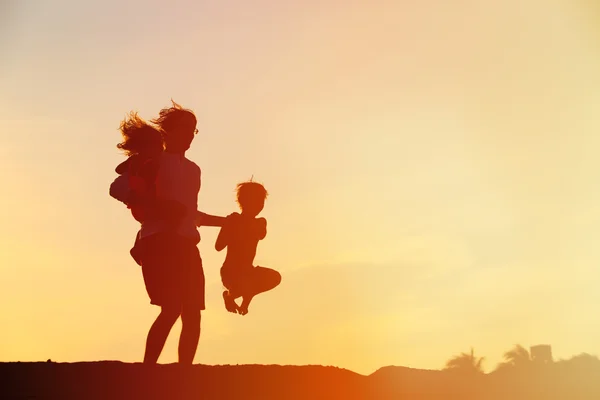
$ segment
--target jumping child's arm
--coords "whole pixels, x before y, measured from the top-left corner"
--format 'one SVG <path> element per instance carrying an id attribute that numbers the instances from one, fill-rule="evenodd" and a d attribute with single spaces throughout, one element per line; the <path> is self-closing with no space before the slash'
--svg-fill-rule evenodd
<path id="1" fill-rule="evenodd" d="M 217 238 L 215 244 L 215 249 L 220 252 L 222 250 L 227 246 L 228 242 L 228 231 L 227 226 L 223 226 L 220 230 Z"/>
<path id="2" fill-rule="evenodd" d="M 226 222 L 222 225 L 215 243 L 215 250 L 219 251 L 223 250 L 229 244 L 231 227 L 232 220 L 240 215 L 235 212 L 228 215 L 225 219 Z"/>
<path id="3" fill-rule="evenodd" d="M 259 240 L 261 240 L 265 238 L 267 233 L 267 222 L 265 218 L 259 218 L 257 219 L 258 231 L 258 236 Z"/>

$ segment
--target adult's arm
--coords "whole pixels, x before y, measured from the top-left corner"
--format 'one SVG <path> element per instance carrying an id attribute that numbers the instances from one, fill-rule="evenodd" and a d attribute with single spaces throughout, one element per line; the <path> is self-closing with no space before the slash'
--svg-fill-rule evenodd
<path id="1" fill-rule="evenodd" d="M 196 226 L 204 226 L 221 227 L 225 224 L 226 217 L 217 216 L 211 215 L 197 210 L 196 217 Z"/>

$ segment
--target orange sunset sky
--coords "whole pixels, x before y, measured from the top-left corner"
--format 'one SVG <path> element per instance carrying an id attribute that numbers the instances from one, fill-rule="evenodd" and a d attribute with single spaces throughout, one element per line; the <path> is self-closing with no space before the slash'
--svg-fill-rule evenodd
<path id="1" fill-rule="evenodd" d="M 556 359 L 583 352 L 600 354 L 600 290 L 600 134 L 600 8 L 589 0 L 265 1 L 70 1 L 0 2 L 0 158 L 2 190 L 0 210 L 0 361 L 73 361 L 104 360 L 141 361 L 146 333 L 159 310 L 147 298 L 140 270 L 128 254 L 138 227 L 126 208 L 108 195 L 108 186 L 124 156 L 117 151 L 119 121 L 132 109 L 151 119 L 172 99 L 196 112 L 200 132 L 187 155 L 203 169 L 199 209 L 222 216 L 236 210 L 234 185 L 253 176 L 271 192 L 262 215 L 269 220 L 269 234 L 259 246 L 256 263 L 280 270 L 284 279 L 278 288 L 255 299 L 246 317 L 227 313 L 222 305 L 219 269 L 225 254 L 213 250 L 217 228 L 202 228 L 200 245 L 207 281 L 207 310 L 203 313 L 202 335 L 195 363 L 331 364 L 366 374 L 388 364 L 440 369 L 448 358 L 473 346 L 491 370 L 513 344 L 551 344 Z M 160 362 L 175 362 L 179 322 L 169 338 Z"/>

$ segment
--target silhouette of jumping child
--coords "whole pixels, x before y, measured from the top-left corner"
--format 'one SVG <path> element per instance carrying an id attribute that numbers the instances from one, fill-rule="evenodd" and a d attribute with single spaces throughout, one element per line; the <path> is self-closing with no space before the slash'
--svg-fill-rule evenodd
<path id="1" fill-rule="evenodd" d="M 272 289 L 279 285 L 281 281 L 281 275 L 273 269 L 253 265 L 256 253 L 258 242 L 266 237 L 267 229 L 267 222 L 265 218 L 257 218 L 258 214 L 263 210 L 265 201 L 268 194 L 264 186 L 256 182 L 250 181 L 237 184 L 237 201 L 242 213 L 234 213 L 228 216 L 216 239 L 215 250 L 220 251 L 227 247 L 227 252 L 225 260 L 220 272 L 223 284 L 226 289 L 223 293 L 223 297 L 226 309 L 230 312 L 244 315 L 248 314 L 248 307 L 254 296 Z M 235 300 L 242 296 L 242 304 L 238 306 Z"/>

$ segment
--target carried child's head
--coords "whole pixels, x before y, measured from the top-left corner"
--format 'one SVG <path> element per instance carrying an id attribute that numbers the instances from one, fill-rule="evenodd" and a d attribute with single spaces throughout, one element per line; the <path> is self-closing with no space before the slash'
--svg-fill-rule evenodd
<path id="1" fill-rule="evenodd" d="M 121 149 L 128 157 L 134 155 L 141 155 L 147 157 L 152 157 L 161 153 L 164 148 L 163 136 L 160 130 L 154 127 L 141 118 L 137 113 L 131 112 L 128 117 L 123 120 L 119 127 L 124 140 L 116 146 Z"/>
<path id="2" fill-rule="evenodd" d="M 243 214 L 245 214 L 255 217 L 263 210 L 265 201 L 268 195 L 268 193 L 262 184 L 249 180 L 251 181 L 244 182 L 237 185 L 237 201 Z"/>

